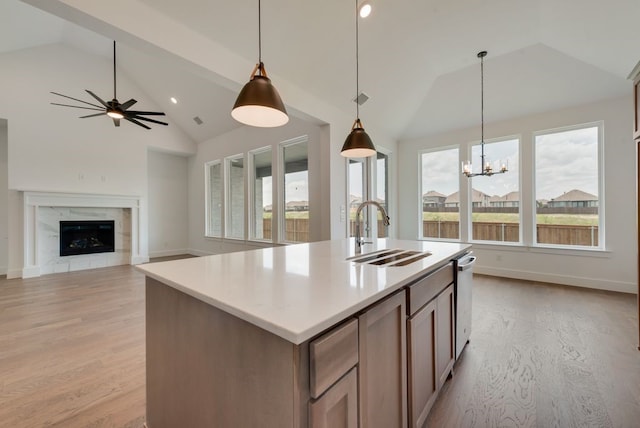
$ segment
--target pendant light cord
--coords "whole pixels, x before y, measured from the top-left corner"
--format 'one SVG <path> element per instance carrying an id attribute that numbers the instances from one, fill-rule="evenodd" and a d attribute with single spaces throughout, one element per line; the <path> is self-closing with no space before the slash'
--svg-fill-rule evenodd
<path id="1" fill-rule="evenodd" d="M 357 114 L 356 115 L 358 121 L 359 119 L 359 104 L 358 100 L 359 94 L 359 33 L 358 10 L 358 0 L 355 0 L 355 26 L 356 32 L 355 30 L 356 52 L 356 96 L 355 98 Z"/>
<path id="2" fill-rule="evenodd" d="M 484 57 L 487 53 L 479 54 L 481 61 L 481 159 L 482 163 L 481 168 L 485 167 L 484 162 L 485 164 L 484 145 Z"/>
<path id="3" fill-rule="evenodd" d="M 116 99 L 117 98 L 116 93 L 116 42 L 114 39 L 113 44 L 113 69 L 114 89 L 114 97 L 112 98 Z"/>
<path id="4" fill-rule="evenodd" d="M 262 65 L 261 48 L 261 0 L 258 0 L 258 20 L 259 40 L 259 64 Z M 259 69 L 260 75 L 262 71 L 262 66 L 260 66 Z"/>

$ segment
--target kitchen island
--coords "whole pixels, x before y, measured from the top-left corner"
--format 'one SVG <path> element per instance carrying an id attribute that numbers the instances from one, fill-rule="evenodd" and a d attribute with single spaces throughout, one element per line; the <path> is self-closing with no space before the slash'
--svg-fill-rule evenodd
<path id="1" fill-rule="evenodd" d="M 241 427 L 402 426 L 424 419 L 425 401 L 436 397 L 424 391 L 440 389 L 441 376 L 435 376 L 428 388 L 418 384 L 424 376 L 423 358 L 416 358 L 412 343 L 425 345 L 426 336 L 418 334 L 417 326 L 425 326 L 433 337 L 433 366 L 438 368 L 437 354 L 452 355 L 454 342 L 453 258 L 467 251 L 470 246 L 465 244 L 380 239 L 364 248 L 364 254 L 355 260 L 353 238 L 263 249 L 143 265 L 138 268 L 147 275 L 146 293 L 147 365 L 147 427 L 154 428 L 181 426 Z M 409 251 L 416 253 L 416 261 L 396 266 L 392 263 L 373 265 L 385 252 L 390 257 L 401 256 Z M 434 349 L 438 324 L 448 333 L 439 335 L 448 345 Z M 439 369 L 449 374 L 453 362 L 452 356 Z M 413 260 L 399 257 L 395 264 Z"/>

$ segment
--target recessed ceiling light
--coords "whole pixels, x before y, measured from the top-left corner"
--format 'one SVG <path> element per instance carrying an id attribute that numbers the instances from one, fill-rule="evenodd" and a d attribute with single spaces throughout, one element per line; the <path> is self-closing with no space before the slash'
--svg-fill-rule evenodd
<path id="1" fill-rule="evenodd" d="M 177 100 L 175 97 L 171 97 L 170 99 L 173 104 L 177 104 L 178 101 Z"/>
<path id="2" fill-rule="evenodd" d="M 360 5 L 359 12 L 360 17 L 365 18 L 369 16 L 372 10 L 372 7 L 370 2 L 369 1 L 365 1 Z"/>

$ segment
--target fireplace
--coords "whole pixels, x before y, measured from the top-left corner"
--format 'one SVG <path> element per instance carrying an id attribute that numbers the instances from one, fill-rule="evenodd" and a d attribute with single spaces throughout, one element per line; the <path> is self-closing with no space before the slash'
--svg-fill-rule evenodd
<path id="1" fill-rule="evenodd" d="M 60 221 L 60 256 L 65 256 L 100 253 L 115 252 L 115 241 L 114 220 L 99 220 L 77 221 Z"/>

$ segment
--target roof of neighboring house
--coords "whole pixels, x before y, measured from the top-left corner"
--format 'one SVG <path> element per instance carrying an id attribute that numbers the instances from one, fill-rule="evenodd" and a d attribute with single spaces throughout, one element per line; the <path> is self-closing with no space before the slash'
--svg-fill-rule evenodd
<path id="1" fill-rule="evenodd" d="M 482 192 L 475 189 L 472 189 L 472 202 L 481 202 L 487 198 L 489 198 L 490 197 L 486 194 Z M 445 203 L 458 203 L 459 201 L 459 192 L 456 192 L 446 197 Z"/>
<path id="2" fill-rule="evenodd" d="M 446 197 L 446 195 L 440 193 L 434 190 L 431 190 L 423 194 L 423 198 L 430 197 Z"/>
<path id="3" fill-rule="evenodd" d="M 577 189 L 572 190 L 550 200 L 550 202 L 569 201 L 591 201 L 598 200 L 598 197 L 594 195 Z"/>
<path id="4" fill-rule="evenodd" d="M 309 202 L 307 201 L 291 201 L 286 203 L 286 207 L 305 207 L 309 205 Z"/>
<path id="5" fill-rule="evenodd" d="M 490 198 L 490 202 L 518 202 L 519 200 L 519 192 L 517 191 L 513 191 L 501 196 L 495 195 Z"/>

